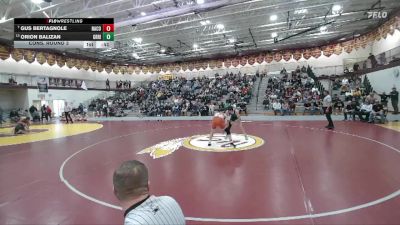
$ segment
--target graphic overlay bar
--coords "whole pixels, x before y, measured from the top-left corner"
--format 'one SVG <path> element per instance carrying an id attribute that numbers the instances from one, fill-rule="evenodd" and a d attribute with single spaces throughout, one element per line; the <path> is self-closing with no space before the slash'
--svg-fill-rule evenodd
<path id="1" fill-rule="evenodd" d="M 114 19 L 112 18 L 14 18 L 14 25 L 29 24 L 45 25 L 52 24 L 114 24 Z"/>
<path id="2" fill-rule="evenodd" d="M 61 48 L 59 49 L 68 48 L 114 48 L 114 42 L 112 41 L 14 41 L 14 48 L 36 49 L 53 48 Z"/>
<path id="3" fill-rule="evenodd" d="M 17 48 L 114 48 L 114 18 L 14 18 L 14 47 Z"/>
<path id="4" fill-rule="evenodd" d="M 53 40 L 72 41 L 82 41 L 99 40 L 99 41 L 103 40 L 102 37 L 102 33 L 98 32 L 69 32 L 51 33 L 51 34 L 44 32 L 33 32 L 31 33 L 15 33 L 14 37 L 14 41 L 25 41 L 34 40 L 32 41 L 39 40 L 43 41 L 48 40 Z"/>
<path id="5" fill-rule="evenodd" d="M 102 28 L 105 27 L 101 24 L 72 24 L 50 25 L 36 25 L 24 24 L 14 25 L 14 32 L 17 33 L 21 33 L 42 32 L 51 32 L 53 33 L 60 32 L 107 32 Z M 106 28 L 110 29 L 112 27 L 108 26 Z M 109 32 L 113 32 L 113 30 L 111 31 L 106 31 Z"/>

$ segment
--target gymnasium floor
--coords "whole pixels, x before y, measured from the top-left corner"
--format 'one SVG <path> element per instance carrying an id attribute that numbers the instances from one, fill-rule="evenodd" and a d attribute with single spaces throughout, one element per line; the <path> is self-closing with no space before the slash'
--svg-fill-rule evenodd
<path id="1" fill-rule="evenodd" d="M 238 147 L 234 149 L 223 147 L 224 139 L 217 135 L 212 148 L 205 147 L 204 137 L 209 131 L 209 121 L 103 121 L 99 123 L 56 124 L 33 126 L 41 132 L 17 137 L 0 136 L 0 224 L 123 224 L 123 215 L 112 192 L 112 172 L 123 160 L 138 159 L 147 164 L 150 172 L 151 192 L 156 195 L 171 195 L 180 203 L 189 224 L 400 224 L 400 124 L 392 122 L 384 127 L 357 122 L 336 122 L 334 132 L 322 129 L 326 124 L 322 121 L 256 121 L 244 123 L 247 132 L 251 134 L 250 141 L 243 141 L 242 135 L 237 135 Z M 11 131 L 5 128 L 0 130 L 0 135 Z"/>

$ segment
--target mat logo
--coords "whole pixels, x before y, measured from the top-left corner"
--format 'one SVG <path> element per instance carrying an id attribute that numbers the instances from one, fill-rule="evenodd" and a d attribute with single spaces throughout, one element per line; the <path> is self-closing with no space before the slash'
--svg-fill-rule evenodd
<path id="1" fill-rule="evenodd" d="M 388 15 L 386 11 L 374 11 L 370 12 L 367 12 L 368 16 L 368 19 L 382 19 L 387 18 Z"/>
<path id="2" fill-rule="evenodd" d="M 252 149 L 261 146 L 264 142 L 262 139 L 254 136 L 249 135 L 247 139 L 246 136 L 242 134 L 232 134 L 232 138 L 234 145 L 232 145 L 228 139 L 225 134 L 215 134 L 212 139 L 211 146 L 208 146 L 209 140 L 209 135 L 197 135 L 185 140 L 182 144 L 187 148 L 195 150 L 203 151 L 222 152 L 239 151 Z"/>
<path id="3" fill-rule="evenodd" d="M 249 135 L 247 138 L 242 134 L 232 134 L 232 138 L 235 146 L 231 145 L 225 134 L 215 134 L 213 137 L 211 146 L 208 146 L 209 138 L 209 134 L 204 134 L 202 135 L 196 135 L 191 137 L 179 138 L 161 142 L 157 144 L 147 148 L 137 153 L 138 154 L 148 154 L 154 159 L 160 158 L 171 154 L 178 150 L 183 146 L 189 149 L 200 151 L 219 152 L 224 152 L 241 151 L 253 149 L 259 147 L 264 144 L 264 140 L 258 137 Z"/>
<path id="4" fill-rule="evenodd" d="M 171 154 L 177 150 L 182 146 L 184 140 L 188 138 L 177 138 L 179 139 L 175 139 L 167 141 L 162 142 L 147 148 L 137 153 L 138 154 L 146 154 L 144 153 L 150 154 L 150 156 L 154 159 L 160 158 L 168 155 Z"/>

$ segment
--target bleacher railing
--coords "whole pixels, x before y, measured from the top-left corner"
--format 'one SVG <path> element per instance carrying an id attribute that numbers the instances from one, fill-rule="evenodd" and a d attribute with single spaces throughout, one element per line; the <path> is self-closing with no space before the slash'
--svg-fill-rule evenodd
<path id="1" fill-rule="evenodd" d="M 34 75 L 18 74 L 0 73 L 0 83 L 5 84 L 9 84 L 9 79 L 12 78 L 17 84 L 15 85 L 21 85 L 32 86 L 36 87 L 38 78 L 42 78 L 46 76 Z M 63 79 L 70 80 L 74 81 L 73 82 L 69 85 L 65 85 L 65 86 L 61 84 L 55 85 L 50 84 L 49 87 L 65 88 L 72 89 L 81 89 L 80 85 L 77 87 L 74 82 L 76 80 L 80 81 L 84 81 L 87 88 L 92 89 L 98 89 L 105 90 L 106 88 L 106 81 L 102 80 L 93 80 L 77 79 L 61 78 L 57 78 L 61 80 Z M 138 82 L 131 82 L 131 87 L 141 86 L 140 85 L 146 82 L 140 81 L 136 81 Z M 110 85 L 111 89 L 116 89 L 116 81 L 110 81 Z M 123 83 L 126 80 L 122 80 Z M 122 90 L 124 89 L 123 87 Z"/>
<path id="2" fill-rule="evenodd" d="M 332 66 L 316 67 L 312 67 L 313 71 L 314 72 L 316 76 L 326 75 L 330 76 L 331 75 L 342 75 L 347 67 L 350 73 L 351 72 L 353 71 L 353 67 L 356 62 L 359 66 L 359 70 L 367 69 L 373 67 L 369 59 L 368 61 L 368 55 L 367 57 L 351 58 L 347 58 L 343 60 L 343 65 Z M 381 53 L 377 55 L 375 55 L 378 65 L 386 65 L 390 63 L 393 59 L 393 57 L 397 58 L 398 60 L 400 57 L 400 46 Z"/>

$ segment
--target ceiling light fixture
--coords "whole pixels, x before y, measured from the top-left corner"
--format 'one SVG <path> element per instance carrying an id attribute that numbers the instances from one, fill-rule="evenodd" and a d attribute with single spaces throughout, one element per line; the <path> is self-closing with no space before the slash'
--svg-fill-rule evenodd
<path id="1" fill-rule="evenodd" d="M 308 13 L 308 10 L 304 8 L 302 9 L 296 9 L 294 12 L 294 14 L 304 14 Z"/>
<path id="2" fill-rule="evenodd" d="M 145 12 L 141 12 L 140 15 L 142 16 L 146 16 L 146 13 Z"/>
<path id="3" fill-rule="evenodd" d="M 229 41 L 230 43 L 234 43 L 235 41 L 235 39 L 234 38 L 230 38 Z"/>
<path id="4" fill-rule="evenodd" d="M 274 38 L 278 36 L 279 35 L 275 32 L 274 31 L 271 35 L 272 38 Z"/>
<path id="5" fill-rule="evenodd" d="M 321 26 L 320 29 L 321 32 L 326 32 L 327 31 L 327 27 L 325 26 Z"/>
<path id="6" fill-rule="evenodd" d="M 132 53 L 132 56 L 136 59 L 140 58 L 138 57 L 140 56 L 136 53 Z"/>
<path id="7" fill-rule="evenodd" d="M 165 53 L 166 49 L 165 48 L 161 48 L 160 52 L 163 53 Z"/>
<path id="8" fill-rule="evenodd" d="M 206 21 L 200 21 L 201 25 L 203 25 L 203 26 L 207 24 Z"/>
<path id="9" fill-rule="evenodd" d="M 204 2 L 204 0 L 196 0 L 196 3 L 199 4 L 203 4 Z"/>
<path id="10" fill-rule="evenodd" d="M 143 39 L 139 37 L 140 38 L 133 38 L 132 40 L 137 43 L 141 43 Z"/>
<path id="11" fill-rule="evenodd" d="M 2 23 L 6 22 L 6 18 L 4 17 L 3 16 L 0 20 L 0 23 Z"/>
<path id="12" fill-rule="evenodd" d="M 270 21 L 276 21 L 278 17 L 277 15 L 271 15 L 270 17 Z"/>
<path id="13" fill-rule="evenodd" d="M 335 14 L 339 14 L 342 8 L 342 6 L 340 5 L 333 5 L 332 8 L 332 13 Z"/>
<path id="14" fill-rule="evenodd" d="M 31 2 L 35 4 L 39 4 L 43 3 L 43 0 L 30 0 L 33 1 Z"/>
<path id="15" fill-rule="evenodd" d="M 224 29 L 224 25 L 222 24 L 218 24 L 217 23 L 216 28 L 220 30 L 223 29 Z"/>
<path id="16" fill-rule="evenodd" d="M 198 44 L 194 43 L 193 46 L 194 49 L 197 49 L 198 48 Z"/>
<path id="17" fill-rule="evenodd" d="M 206 24 L 210 24 L 211 23 L 210 20 L 206 20 L 206 22 L 205 20 Z"/>

